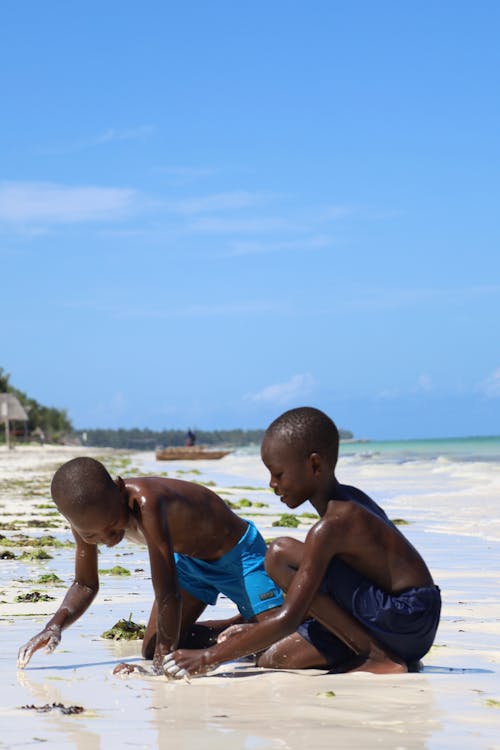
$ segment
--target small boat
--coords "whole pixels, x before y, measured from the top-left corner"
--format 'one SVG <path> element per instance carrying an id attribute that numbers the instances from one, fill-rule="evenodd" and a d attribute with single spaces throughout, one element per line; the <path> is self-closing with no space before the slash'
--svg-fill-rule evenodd
<path id="1" fill-rule="evenodd" d="M 232 452 L 228 450 L 212 450 L 199 446 L 180 446 L 174 447 L 163 448 L 156 450 L 156 460 L 209 460 L 220 459 Z"/>

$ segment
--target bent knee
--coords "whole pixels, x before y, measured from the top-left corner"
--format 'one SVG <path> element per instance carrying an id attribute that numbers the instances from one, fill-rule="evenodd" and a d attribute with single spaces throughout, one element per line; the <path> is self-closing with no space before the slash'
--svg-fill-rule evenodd
<path id="1" fill-rule="evenodd" d="M 303 549 L 303 544 L 295 539 L 284 537 L 279 537 L 272 542 L 265 557 L 265 567 L 266 571 L 270 576 L 282 589 L 286 590 L 293 575 L 299 567 L 302 559 Z"/>
<path id="2" fill-rule="evenodd" d="M 285 537 L 278 537 L 270 543 L 265 556 L 264 564 L 266 572 L 270 575 L 285 563 L 288 563 L 290 556 L 289 552 L 291 547 L 290 543 L 295 540 Z"/>

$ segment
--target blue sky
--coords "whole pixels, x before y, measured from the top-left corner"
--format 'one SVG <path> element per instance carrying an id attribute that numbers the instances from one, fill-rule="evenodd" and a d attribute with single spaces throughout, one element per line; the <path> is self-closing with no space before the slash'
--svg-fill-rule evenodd
<path id="1" fill-rule="evenodd" d="M 2 3 L 0 10 L 0 258 L 2 335 L 0 365 L 11 374 L 11 382 L 45 404 L 64 407 L 77 427 L 223 428 L 264 427 L 284 409 L 303 404 L 317 405 L 359 437 L 390 438 L 500 434 L 500 295 L 499 208 L 500 56 L 498 42 L 499 2 L 401 2 L 271 1 L 99 2 L 27 1 Z"/>

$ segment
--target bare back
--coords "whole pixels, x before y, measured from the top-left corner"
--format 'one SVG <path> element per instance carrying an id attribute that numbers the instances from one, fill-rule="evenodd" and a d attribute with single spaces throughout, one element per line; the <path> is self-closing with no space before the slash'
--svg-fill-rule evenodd
<path id="1" fill-rule="evenodd" d="M 332 542 L 332 554 L 338 557 L 389 593 L 396 593 L 412 587 L 425 587 L 433 585 L 432 577 L 424 561 L 418 552 L 372 500 L 355 488 L 339 485 L 340 499 L 330 500 L 327 505 L 326 512 L 318 524 L 324 527 L 324 538 L 330 538 Z"/>
<path id="2" fill-rule="evenodd" d="M 228 507 L 220 497 L 206 487 L 182 480 L 159 477 L 127 478 L 125 484 L 130 512 L 130 519 L 126 534 L 127 538 L 148 543 L 145 516 L 152 517 L 160 527 L 173 551 L 208 561 L 217 560 L 234 547 L 245 532 L 247 524 Z"/>

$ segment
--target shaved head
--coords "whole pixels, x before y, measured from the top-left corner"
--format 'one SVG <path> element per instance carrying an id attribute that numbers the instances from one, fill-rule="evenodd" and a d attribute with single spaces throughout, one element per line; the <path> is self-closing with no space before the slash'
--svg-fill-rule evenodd
<path id="1" fill-rule="evenodd" d="M 68 461 L 57 470 L 52 480 L 51 489 L 52 498 L 61 512 L 65 515 L 67 514 L 81 516 L 91 508 L 104 509 L 107 497 L 117 492 L 117 487 L 107 470 L 99 461 L 88 457 L 80 457 Z"/>
<path id="2" fill-rule="evenodd" d="M 299 407 L 288 411 L 284 413 L 271 423 L 265 433 L 264 442 L 277 440 L 292 447 L 301 455 L 306 458 L 313 453 L 319 454 L 334 467 L 337 463 L 339 444 L 339 434 L 336 425 L 324 412 L 312 407 Z"/>

